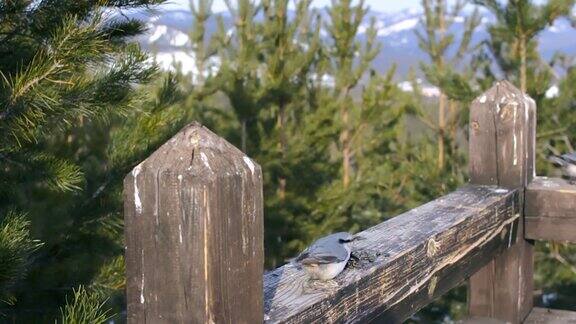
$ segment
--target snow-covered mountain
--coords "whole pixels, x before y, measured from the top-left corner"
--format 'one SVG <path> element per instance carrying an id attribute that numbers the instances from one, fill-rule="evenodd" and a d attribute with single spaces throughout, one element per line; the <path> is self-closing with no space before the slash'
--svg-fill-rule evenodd
<path id="1" fill-rule="evenodd" d="M 415 30 L 419 29 L 422 13 L 417 10 L 412 9 L 394 13 L 386 13 L 370 11 L 359 30 L 359 38 L 362 40 L 369 25 L 371 17 L 375 18 L 378 31 L 378 40 L 382 45 L 382 50 L 375 60 L 374 69 L 383 72 L 396 63 L 398 76 L 405 76 L 411 67 L 417 67 L 420 61 L 426 61 L 426 56 L 419 48 Z M 194 71 L 194 57 L 190 54 L 188 33 L 192 26 L 193 18 L 190 12 L 185 10 L 162 10 L 153 15 L 138 14 L 138 18 L 147 21 L 149 31 L 138 39 L 142 46 L 155 53 L 157 62 L 164 68 L 169 68 L 177 61 L 185 72 Z M 561 19 L 540 34 L 540 49 L 545 58 L 550 58 L 558 51 L 571 55 L 576 54 L 576 31 L 567 20 Z M 482 23 L 473 37 L 473 43 L 478 43 L 487 37 L 486 28 L 492 18 L 488 15 L 482 19 Z M 457 35 L 464 29 L 464 17 L 457 17 L 450 31 Z M 206 28 L 209 35 L 217 30 L 216 19 L 210 19 Z M 225 13 L 221 13 L 224 23 L 227 28 L 231 25 L 231 17 Z M 319 11 L 325 16 L 325 9 Z M 219 62 L 213 62 L 212 69 Z M 322 17 L 326 21 L 328 17 Z"/>

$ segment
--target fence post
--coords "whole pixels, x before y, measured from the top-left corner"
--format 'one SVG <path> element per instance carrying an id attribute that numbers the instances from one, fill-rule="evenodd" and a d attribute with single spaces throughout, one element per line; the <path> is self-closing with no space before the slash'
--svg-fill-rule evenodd
<path id="1" fill-rule="evenodd" d="M 495 185 L 520 190 L 521 207 L 523 205 L 524 189 L 534 176 L 535 151 L 536 109 L 535 102 L 506 80 L 497 83 L 485 93 L 472 102 L 470 114 L 470 158 L 469 165 L 471 182 L 475 184 Z M 520 209 L 521 217 L 514 234 L 515 244 L 505 252 L 496 258 L 470 278 L 469 293 L 469 315 L 497 318 L 513 323 L 521 323 L 532 309 L 533 279 L 533 243 L 524 239 L 524 221 L 523 208 Z"/>
<path id="2" fill-rule="evenodd" d="M 199 124 L 193 123 L 182 130 L 134 169 L 124 180 L 124 194 L 128 320 L 132 323 L 257 323 L 263 320 L 263 208 L 261 168 L 238 149 Z"/>

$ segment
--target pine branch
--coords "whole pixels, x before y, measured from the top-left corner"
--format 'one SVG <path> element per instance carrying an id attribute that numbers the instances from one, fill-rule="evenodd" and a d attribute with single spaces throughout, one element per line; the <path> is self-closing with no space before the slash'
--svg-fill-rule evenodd
<path id="1" fill-rule="evenodd" d="M 6 151 L 0 156 L 0 160 L 4 161 L 5 169 L 1 172 L 3 180 L 9 183 L 14 183 L 19 186 L 23 186 L 29 184 L 40 184 L 46 186 L 49 190 L 58 191 L 70 191 L 79 190 L 80 186 L 83 182 L 83 174 L 79 167 L 68 161 L 56 157 L 50 154 L 44 152 L 28 151 L 21 149 L 18 151 Z M 0 191 L 14 189 L 9 186 L 0 189 Z"/>
<path id="2" fill-rule="evenodd" d="M 87 323 L 102 324 L 107 322 L 112 317 L 109 310 L 105 308 L 106 300 L 102 300 L 98 294 L 88 291 L 84 286 L 80 286 L 73 291 L 74 295 L 71 301 L 67 300 L 66 306 L 61 311 L 61 324 L 83 324 Z"/>
<path id="3" fill-rule="evenodd" d="M 26 215 L 12 211 L 9 211 L 1 216 L 0 227 L 0 301 L 11 304 L 15 302 L 15 298 L 9 293 L 15 284 L 25 277 L 30 261 L 30 255 L 42 245 L 39 241 L 31 239 L 29 231 L 30 222 L 26 220 Z"/>

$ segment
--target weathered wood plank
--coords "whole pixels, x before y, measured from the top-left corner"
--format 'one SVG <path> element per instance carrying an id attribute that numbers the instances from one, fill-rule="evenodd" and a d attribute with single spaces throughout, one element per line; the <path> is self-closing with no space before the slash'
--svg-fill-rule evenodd
<path id="1" fill-rule="evenodd" d="M 560 217 L 569 218 L 576 217 L 576 185 L 572 185 L 565 179 L 558 178 L 536 177 L 529 185 L 526 192 L 525 213 L 527 217 Z"/>
<path id="2" fill-rule="evenodd" d="M 126 178 L 124 184 L 128 321 L 134 323 L 254 323 L 261 321 L 263 312 L 262 288 L 263 258 L 262 176 L 260 167 L 233 146 L 198 124 L 190 124 L 134 169 Z"/>
<path id="3" fill-rule="evenodd" d="M 472 318 L 468 318 L 455 322 L 458 324 L 509 324 L 509 322 L 502 320 L 484 317 L 470 317 Z"/>
<path id="4" fill-rule="evenodd" d="M 527 318 L 524 322 L 524 324 L 576 324 L 576 312 L 572 311 L 558 310 L 534 307 Z"/>
<path id="5" fill-rule="evenodd" d="M 527 239 L 551 241 L 576 243 L 576 217 L 565 218 L 561 217 L 525 217 L 525 236 Z"/>
<path id="6" fill-rule="evenodd" d="M 324 283 L 309 281 L 304 272 L 289 264 L 266 274 L 264 278 L 265 323 L 307 323 L 352 322 L 375 320 L 387 323 L 400 322 L 437 297 L 458 284 L 503 250 L 513 244 L 518 226 L 519 208 L 518 192 L 484 186 L 469 186 L 357 234 L 363 239 L 354 242 L 353 253 L 361 259 L 355 266 L 350 266 L 332 282 Z"/>
<path id="7" fill-rule="evenodd" d="M 572 185 L 566 180 L 558 178 L 537 177 L 528 187 L 526 191 L 525 212 L 526 216 L 525 221 L 526 230 L 525 237 L 531 239 L 559 241 L 576 242 L 576 185 Z"/>
<path id="8" fill-rule="evenodd" d="M 526 324 L 576 324 L 576 312 L 570 311 L 549 309 L 545 308 L 534 307 L 531 311 L 529 315 L 523 323 Z M 471 318 L 456 322 L 459 324 L 507 324 L 508 322 L 501 320 L 487 318 L 483 317 L 484 318 Z"/>
<path id="9" fill-rule="evenodd" d="M 523 189 L 534 177 L 534 156 L 536 120 L 536 107 L 535 102 L 507 81 L 497 83 L 484 94 L 474 100 L 471 106 L 470 119 L 470 168 L 471 182 L 475 184 L 491 184 L 520 190 L 520 201 L 524 200 Z M 470 278 L 469 309 L 472 316 L 497 318 L 515 323 L 519 323 L 525 318 L 532 307 L 533 243 L 524 239 L 524 222 L 522 219 L 518 232 L 519 238 L 514 246 L 496 258 L 483 269 Z"/>

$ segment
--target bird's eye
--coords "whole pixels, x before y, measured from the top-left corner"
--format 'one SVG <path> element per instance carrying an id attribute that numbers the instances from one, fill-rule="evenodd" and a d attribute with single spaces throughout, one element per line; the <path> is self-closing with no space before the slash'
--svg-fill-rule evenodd
<path id="1" fill-rule="evenodd" d="M 339 239 L 339 243 L 348 243 L 352 241 L 351 239 Z"/>

